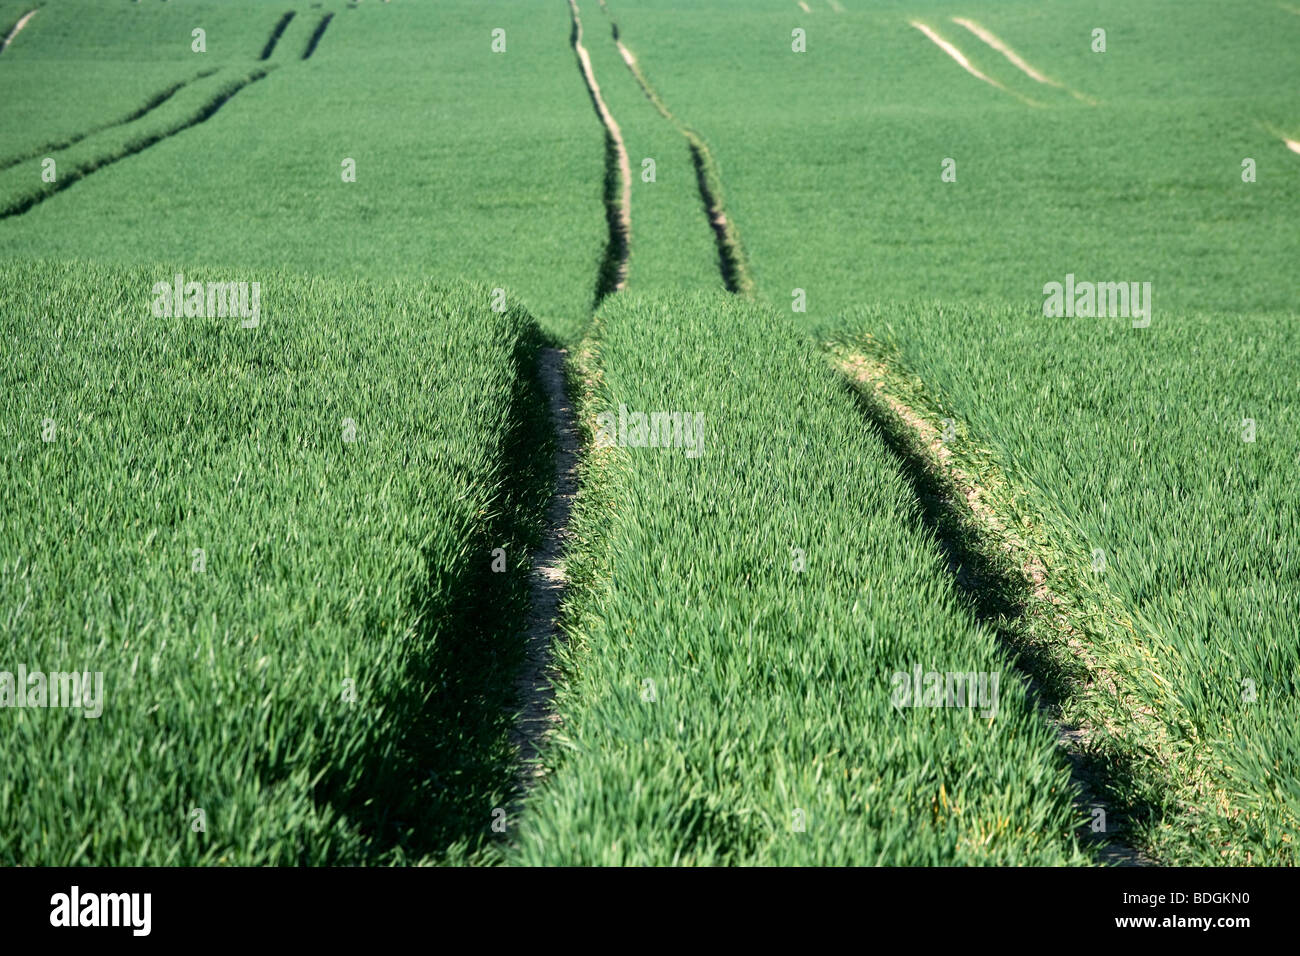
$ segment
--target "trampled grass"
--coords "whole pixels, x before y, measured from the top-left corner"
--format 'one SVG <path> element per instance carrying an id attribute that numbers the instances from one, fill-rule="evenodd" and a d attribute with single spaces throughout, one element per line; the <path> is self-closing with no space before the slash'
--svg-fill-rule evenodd
<path id="1" fill-rule="evenodd" d="M 243 329 L 240 318 L 153 317 L 151 287 L 175 269 L 7 264 L 0 268 L 0 308 L 4 345 L 1 483 L 5 502 L 0 558 L 5 670 L 103 672 L 102 716 L 61 709 L 6 709 L 0 759 L 6 769 L 0 796 L 0 857 L 6 864 L 268 864 L 402 862 L 472 856 L 491 839 L 491 811 L 509 798 L 514 772 L 508 737 L 527 544 L 535 529 L 547 450 L 535 380 L 537 330 L 523 311 L 491 312 L 486 286 L 308 280 L 270 269 L 261 274 L 260 325 Z M 511 574 L 491 574 L 492 548 L 504 548 Z M 231 277 L 197 270 L 187 280 L 225 280 Z"/>

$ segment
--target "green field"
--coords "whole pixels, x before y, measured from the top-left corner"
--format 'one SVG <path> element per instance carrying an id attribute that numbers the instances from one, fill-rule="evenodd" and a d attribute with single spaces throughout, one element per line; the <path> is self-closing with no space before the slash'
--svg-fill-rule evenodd
<path id="1" fill-rule="evenodd" d="M 593 450 L 600 463 L 577 518 L 577 535 L 595 545 L 574 566 L 573 621 L 564 660 L 570 679 L 560 698 L 563 761 L 526 823 L 517 857 L 521 862 L 600 864 L 735 863 L 1056 864 L 1079 861 L 1066 776 L 1055 757 L 1053 737 L 1029 703 L 993 633 L 964 614 L 936 548 L 916 532 L 916 501 L 849 394 L 781 316 L 715 292 L 712 296 L 631 298 L 605 308 L 589 350 L 602 375 L 585 408 L 692 409 L 706 422 L 702 453 L 693 458 L 686 449 L 618 447 Z M 922 670 L 1006 675 L 980 709 L 895 709 L 888 692 L 892 674 Z"/>
<path id="2" fill-rule="evenodd" d="M 253 330 L 217 317 L 156 320 L 150 288 L 175 270 L 7 262 L 0 271 L 5 363 L 3 586 L 6 634 L 32 670 L 103 672 L 107 687 L 101 716 L 91 719 L 51 710 L 6 711 L 3 858 L 24 863 L 344 863 L 417 860 L 432 852 L 473 853 L 486 842 L 476 806 L 501 803 L 511 787 L 506 691 L 518 649 L 497 639 L 522 609 L 521 575 L 490 573 L 489 554 L 498 546 L 523 563 L 544 481 L 533 463 L 547 448 L 536 420 L 536 329 L 524 312 L 492 313 L 486 287 L 307 279 L 269 271 L 261 281 L 278 291 Z M 206 830 L 192 830 L 195 808 L 204 811 Z"/>
<path id="3" fill-rule="evenodd" d="M 733 44 L 734 101 L 705 91 L 693 78 L 715 60 L 728 26 L 718 17 L 641 4 L 620 15 L 625 38 L 642 37 L 646 49 L 681 38 L 654 81 L 662 95 L 709 132 L 727 167 L 734 205 L 764 298 L 788 309 L 791 288 L 805 287 L 815 334 L 885 359 L 921 403 L 964 423 L 964 439 L 995 449 L 1050 525 L 1045 556 L 1065 578 L 1089 571 L 1094 547 L 1104 552 L 1106 584 L 1155 654 L 1126 674 L 1126 685 L 1157 713 L 1183 752 L 1171 784 L 1195 780 L 1201 791 L 1116 794 L 1150 802 L 1142 836 L 1170 860 L 1291 860 L 1297 818 L 1297 631 L 1296 381 L 1290 372 L 1300 354 L 1290 273 L 1300 252 L 1294 217 L 1300 170 L 1273 130 L 1295 128 L 1294 64 L 1283 49 L 1300 34 L 1300 22 L 1273 4 L 1243 4 L 1228 38 L 1208 46 L 1200 38 L 1222 31 L 1219 4 L 1058 4 L 1001 4 L 976 20 L 1040 71 L 1095 100 L 1095 104 L 1033 80 L 953 19 L 974 16 L 968 4 L 898 5 L 814 28 L 806 61 Z M 1044 319 L 1041 287 L 1068 274 L 1087 279 L 1152 282 L 1154 310 L 1149 329 L 1115 318 Z M 1146 733 L 1121 730 L 1094 742 L 1110 762 L 1145 759 Z M 911 23 L 929 24 L 1005 90 L 967 75 Z M 1105 55 L 1080 42 L 1095 22 L 1111 25 Z M 747 121 L 745 102 L 782 103 L 763 124 Z M 880 67 L 864 77 L 859 52 L 870 41 Z M 777 171 L 799 187 L 779 192 L 762 188 Z M 1256 182 L 1242 182 L 1242 158 L 1256 158 Z M 942 159 L 956 159 L 956 182 L 941 180 Z M 1099 644 L 1116 622 L 1096 621 Z M 1243 700 L 1246 680 L 1255 684 L 1256 701 Z M 1204 790 L 1225 801 L 1207 807 Z"/>
<path id="4" fill-rule="evenodd" d="M 1300 257 L 1300 13 L 1272 0 L 928 0 L 568 0 L 286 4 L 197 0 L 0 2 L 0 38 L 36 8 L 0 55 L 0 323 L 4 331 L 0 705 L 0 860 L 6 864 L 1041 865 L 1294 865 L 1300 823 L 1300 334 L 1293 276 Z M 19 669 L 103 674 L 102 715 L 13 704 L 2 675 Z M 573 515 L 554 510 L 556 432 L 542 349 L 562 349 L 579 442 Z M 260 315 L 155 305 L 176 274 L 198 282 L 259 283 Z M 993 698 L 899 702 L 898 685 L 928 674 L 967 676 Z M 1113 311 L 1045 308 L 1049 284 L 1096 282 Z M 633 413 L 677 417 L 670 441 L 606 440 Z M 538 606 L 542 556 L 556 552 L 563 581 L 557 622 Z M 550 729 L 525 747 L 518 715 L 539 706 Z M 544 677 L 527 648 L 537 632 L 550 655 Z M 554 700 L 537 706 L 522 685 L 553 684 Z"/>

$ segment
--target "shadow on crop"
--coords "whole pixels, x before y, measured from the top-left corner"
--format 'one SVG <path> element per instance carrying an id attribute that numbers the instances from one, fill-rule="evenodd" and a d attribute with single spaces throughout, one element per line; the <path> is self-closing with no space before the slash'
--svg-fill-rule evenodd
<path id="1" fill-rule="evenodd" d="M 930 461 L 919 437 L 880 399 L 857 387 L 849 378 L 841 376 L 841 382 L 888 451 L 900 476 L 908 483 L 918 506 L 914 514 L 920 530 L 934 539 L 943 557 L 956 592 L 971 617 L 993 631 L 1013 664 L 1025 675 L 1029 700 L 1057 728 L 1058 736 L 1064 733 L 1056 719 L 1062 701 L 1071 695 L 1074 682 L 1083 675 L 1067 672 L 1042 649 L 1024 639 L 1022 626 L 1032 594 L 1030 584 L 1017 566 L 981 536 L 966 516 L 964 504 L 955 500 L 950 486 Z M 1099 862 L 1111 865 L 1141 865 L 1149 862 L 1132 849 L 1114 840 L 1114 823 L 1123 819 L 1129 824 L 1121 832 L 1147 825 L 1161 816 L 1159 808 L 1147 794 L 1134 759 L 1108 753 L 1104 761 L 1099 755 L 1062 750 L 1078 793 L 1074 806 L 1085 816 L 1104 799 L 1112 826 L 1109 840 L 1083 824 L 1079 825 L 1079 841 Z"/>
<path id="2" fill-rule="evenodd" d="M 367 848 L 364 862 L 393 863 L 425 861 L 454 862 L 477 859 L 505 836 L 493 830 L 494 810 L 510 806 L 519 757 L 509 739 L 517 706 L 515 680 L 524 654 L 518 628 L 528 611 L 527 555 L 538 537 L 540 517 L 550 493 L 552 446 L 545 398 L 535 372 L 542 336 L 536 332 L 516 350 L 516 381 L 509 422 L 497 459 L 504 463 L 497 477 L 501 497 L 466 546 L 467 557 L 452 573 L 432 554 L 425 554 L 426 578 L 408 597 L 409 617 L 419 622 L 410 644 L 418 651 L 407 655 L 398 672 L 383 675 L 384 696 L 370 705 L 382 708 L 383 717 L 355 766 L 332 767 L 317 788 L 316 799 L 328 801 L 363 833 Z M 491 572 L 491 551 L 501 546 L 511 558 L 509 573 Z M 368 640 L 393 640 L 376 627 L 367 629 Z"/>

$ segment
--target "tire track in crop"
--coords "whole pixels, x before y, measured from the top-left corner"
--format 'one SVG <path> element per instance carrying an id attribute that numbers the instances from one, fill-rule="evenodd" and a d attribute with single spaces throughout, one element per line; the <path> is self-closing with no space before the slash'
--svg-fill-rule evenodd
<path id="1" fill-rule="evenodd" d="M 966 29 L 987 45 L 1004 56 L 1007 60 L 1032 79 L 1039 83 L 1068 92 L 1077 99 L 1091 105 L 1096 105 L 1096 100 L 1072 89 L 1059 82 L 1048 77 L 1031 66 L 1012 49 L 991 31 L 971 19 L 959 17 L 952 17 L 953 22 Z"/>
<path id="2" fill-rule="evenodd" d="M 1293 139 L 1287 134 L 1272 124 L 1265 121 L 1257 121 L 1258 126 L 1270 135 L 1275 137 L 1289 150 L 1300 155 L 1300 141 Z"/>
<path id="3" fill-rule="evenodd" d="M 569 525 L 577 489 L 579 441 L 575 415 L 568 396 L 565 379 L 566 349 L 541 349 L 539 373 L 555 438 L 554 487 L 546 513 L 542 544 L 533 555 L 530 582 L 530 608 L 525 637 L 525 661 L 515 685 L 522 709 L 511 739 L 520 752 L 519 790 L 522 797 L 542 774 L 540 751 L 548 730 L 559 720 L 553 706 L 555 669 L 552 648 L 564 636 L 559 626 L 560 606 L 568 585 L 563 558 L 569 538 Z"/>
<path id="4" fill-rule="evenodd" d="M 156 144 L 208 120 L 227 102 L 243 89 L 268 75 L 276 67 L 271 66 L 255 71 L 242 79 L 224 87 L 189 118 L 164 131 L 130 143 L 117 153 L 90 161 L 61 174 L 55 183 L 47 184 L 47 188 L 20 198 L 0 212 L 0 220 L 20 215 L 54 195 L 65 190 L 93 173 L 139 153 Z"/>
<path id="5" fill-rule="evenodd" d="M 719 259 L 719 267 L 725 288 L 730 292 L 748 297 L 753 294 L 753 282 L 738 231 L 726 212 L 722 196 L 721 176 L 715 159 L 702 137 L 675 117 L 645 76 L 635 56 L 622 41 L 619 28 L 604 0 L 599 1 L 610 22 L 612 36 L 622 58 L 645 95 L 661 115 L 671 123 L 686 140 L 696 173 L 697 185 L 709 224 L 714 233 Z"/>
<path id="6" fill-rule="evenodd" d="M 571 42 L 585 83 L 606 135 L 605 201 L 609 231 L 609 240 L 597 283 L 596 305 L 608 295 L 622 291 L 626 287 L 631 235 L 631 167 L 621 130 L 604 101 L 595 77 L 589 54 L 582 43 L 583 32 L 577 0 L 569 0 L 572 22 Z"/>
<path id="7" fill-rule="evenodd" d="M 296 15 L 296 11 L 287 11 L 280 19 L 275 26 L 260 56 L 260 60 L 264 61 L 268 60 L 274 51 L 278 42 L 291 21 Z"/>
<path id="8" fill-rule="evenodd" d="M 328 26 L 334 17 L 334 13 L 330 13 L 323 16 L 309 39 L 301 58 L 303 60 L 309 59 L 314 53 L 318 45 Z"/>
<path id="9" fill-rule="evenodd" d="M 94 127 L 63 140 L 49 142 L 38 148 L 0 163 L 0 171 L 6 170 L 20 163 L 44 154 L 66 149 L 79 143 L 91 135 L 134 122 L 143 117 L 169 100 L 180 90 L 193 83 L 213 75 L 219 71 L 215 67 L 201 72 L 191 79 L 174 84 L 153 95 L 142 105 L 123 118 L 112 122 Z"/>
<path id="10" fill-rule="evenodd" d="M 22 16 L 0 42 L 0 55 L 4 52 L 17 35 L 27 24 L 38 11 L 34 8 Z"/>
<path id="11" fill-rule="evenodd" d="M 1020 100 L 1028 105 L 1036 107 L 1042 105 L 1009 88 L 978 70 L 956 46 L 941 36 L 931 27 L 917 20 L 911 20 L 910 25 L 920 31 L 971 75 Z"/>
<path id="12" fill-rule="evenodd" d="M 1051 661 L 1029 659 L 1004 622 L 1031 617 L 1066 636 L 1093 680 L 1106 671 L 1082 643 L 1088 610 L 1065 602 L 1049 586 L 1044 562 L 987 501 L 985 492 L 976 478 L 952 460 L 952 451 L 928 418 L 893 394 L 896 373 L 884 363 L 848 349 L 832 348 L 832 362 L 857 391 L 863 412 L 875 426 L 917 496 L 924 522 L 941 548 L 953 577 L 977 617 L 998 635 L 1026 680 L 1030 699 L 1055 733 L 1057 744 L 1069 764 L 1071 780 L 1077 792 L 1074 803 L 1081 816 L 1090 818 L 1094 809 L 1102 808 L 1113 832 L 1116 815 L 1100 794 L 1111 772 L 1087 754 L 1087 746 L 1098 730 L 1088 725 L 1068 726 L 1054 715 L 1052 704 L 1068 693 L 1078 693 L 1078 687 L 1061 690 L 1058 676 L 1051 674 L 1052 692 L 1044 687 L 1042 678 L 1053 666 Z M 1145 867 L 1153 862 L 1127 843 L 1088 830 L 1079 838 L 1103 864 Z M 987 556 L 994 551 L 1012 558 L 1032 585 L 1032 596 L 1020 603 L 1014 595 L 1021 587 Z M 1137 702 L 1123 698 L 1121 702 L 1133 724 L 1140 723 Z M 997 474 L 996 483 L 1004 483 L 1004 476 Z M 1150 811 L 1142 805 L 1136 812 Z"/>

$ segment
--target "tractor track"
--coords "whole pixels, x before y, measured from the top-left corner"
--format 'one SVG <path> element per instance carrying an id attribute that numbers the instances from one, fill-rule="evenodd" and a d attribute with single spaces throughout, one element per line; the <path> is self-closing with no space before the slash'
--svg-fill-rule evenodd
<path id="1" fill-rule="evenodd" d="M 186 120 L 160 133 L 156 133 L 127 144 L 122 150 L 78 166 L 69 171 L 60 173 L 57 180 L 45 189 L 22 197 L 0 212 L 0 220 L 20 215 L 92 174 L 209 120 L 227 102 L 243 89 L 268 75 L 275 66 L 254 71 L 242 79 L 224 87 Z"/>
<path id="2" fill-rule="evenodd" d="M 296 15 L 296 11 L 287 11 L 276 24 L 260 56 L 260 60 L 265 61 L 270 58 L 285 30 Z"/>
<path id="3" fill-rule="evenodd" d="M 62 140 L 49 142 L 36 149 L 0 162 L 0 171 L 6 170 L 23 162 L 45 154 L 69 148 L 98 133 L 134 122 L 156 109 L 171 99 L 178 91 L 202 79 L 213 75 L 219 71 L 214 68 L 200 72 L 193 78 L 173 84 L 153 95 L 143 104 L 121 119 L 95 127 Z"/>
<path id="4" fill-rule="evenodd" d="M 1096 100 L 1070 88 L 1040 72 L 1032 66 L 994 33 L 971 19 L 960 17 L 952 17 L 953 22 L 966 29 L 991 48 L 1000 53 L 1014 66 L 1035 82 L 1068 92 L 1075 98 L 1091 105 L 1096 105 Z"/>
<path id="5" fill-rule="evenodd" d="M 327 28 L 334 17 L 334 13 L 329 13 L 322 17 L 308 41 L 301 58 L 302 60 L 306 60 L 312 57 L 317 47 Z"/>
<path id="6" fill-rule="evenodd" d="M 568 352 L 564 349 L 544 348 L 540 352 L 539 375 L 548 406 L 549 418 L 555 436 L 554 485 L 545 517 L 542 543 L 532 556 L 528 623 L 525 633 L 525 661 L 514 686 L 522 709 L 511 737 L 520 754 L 518 789 L 521 798 L 544 773 L 539 756 L 546 737 L 559 720 L 554 708 L 554 681 L 556 676 L 553 648 L 564 636 L 559 624 L 561 602 L 568 587 L 563 558 L 569 537 L 569 526 L 578 484 L 579 440 L 575 415 L 566 390 L 565 365 Z"/>
<path id="7" fill-rule="evenodd" d="M 657 110 L 686 140 L 696 175 L 697 186 L 709 225 L 714 233 L 721 276 L 725 287 L 729 292 L 749 297 L 753 292 L 753 284 L 744 250 L 734 223 L 727 215 L 722 196 L 721 176 L 715 159 L 703 137 L 675 117 L 641 70 L 636 57 L 622 41 L 619 28 L 604 0 L 599 1 L 610 23 L 613 40 L 622 58 L 643 92 Z"/>
<path id="8" fill-rule="evenodd" d="M 910 25 L 921 32 L 969 74 L 1001 91 L 1018 99 L 1027 105 L 1037 107 L 1042 105 L 1009 88 L 997 80 L 985 74 L 972 64 L 969 59 L 958 47 L 938 34 L 933 28 L 917 20 L 911 20 Z"/>
<path id="9" fill-rule="evenodd" d="M 582 43 L 583 31 L 577 0 L 569 0 L 572 22 L 571 42 L 585 83 L 606 134 L 605 204 L 609 229 L 609 240 L 597 283 L 596 305 L 608 295 L 622 291 L 626 286 L 631 238 L 631 167 L 621 130 L 604 100 L 597 82 L 588 52 Z"/>
<path id="10" fill-rule="evenodd" d="M 1015 587 L 979 551 L 994 541 L 1019 564 L 1032 589 L 1028 604 L 1012 612 L 1016 616 L 1035 614 L 1076 638 L 1083 633 L 1070 609 L 1052 589 L 1042 559 L 1017 538 L 1002 517 L 986 502 L 986 495 L 974 477 L 956 464 L 938 429 L 925 416 L 890 392 L 893 371 L 881 361 L 851 352 L 833 352 L 833 363 L 858 392 L 864 413 L 871 420 L 917 494 L 926 526 L 932 530 L 950 571 L 978 619 L 994 630 L 1015 661 L 1026 684 L 1029 700 L 1054 733 L 1059 750 L 1069 766 L 1076 810 L 1085 819 L 1098 809 L 1105 811 L 1112 834 L 1117 817 L 1104 797 L 1106 773 L 1089 754 L 1089 746 L 1098 729 L 1086 725 L 1072 726 L 1055 716 L 1060 688 L 1046 688 L 1039 667 L 1030 665 L 1000 620 L 1007 613 L 1005 593 Z M 1078 833 L 1080 843 L 1090 849 L 1100 863 L 1112 866 L 1147 866 L 1154 862 L 1127 842 L 1087 830 Z M 1104 673 L 1104 666 L 1079 645 L 1075 650 L 1091 674 Z M 958 525 L 975 528 L 982 544 L 974 545 L 954 528 Z"/>
<path id="11" fill-rule="evenodd" d="M 3 53 L 18 34 L 38 11 L 35 7 L 22 16 L 9 31 L 0 42 L 0 53 Z"/>

